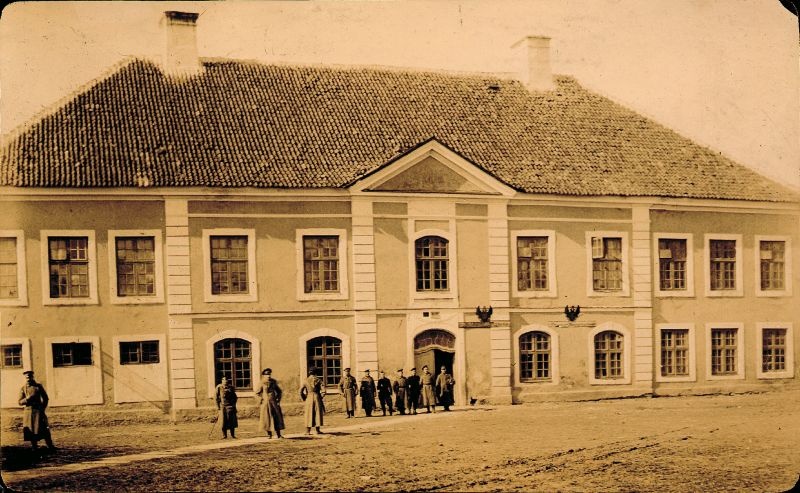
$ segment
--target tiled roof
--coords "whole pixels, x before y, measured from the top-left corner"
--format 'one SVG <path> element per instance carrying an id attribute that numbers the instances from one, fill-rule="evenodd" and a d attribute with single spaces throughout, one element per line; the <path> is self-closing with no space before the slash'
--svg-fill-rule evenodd
<path id="1" fill-rule="evenodd" d="M 783 201 L 797 199 L 795 194 L 748 169 L 580 86 L 573 78 L 558 77 L 555 92 L 529 92 L 518 82 L 486 75 L 462 75 L 369 68 L 334 68 L 272 65 L 228 60 L 206 60 L 204 74 L 185 80 L 168 78 L 152 61 L 132 60 L 79 94 L 58 109 L 6 139 L 0 151 L 0 185 L 24 187 L 86 187 L 185 186 L 307 188 L 344 187 L 430 138 L 435 138 L 512 187 L 524 192 L 575 195 L 657 196 Z"/>

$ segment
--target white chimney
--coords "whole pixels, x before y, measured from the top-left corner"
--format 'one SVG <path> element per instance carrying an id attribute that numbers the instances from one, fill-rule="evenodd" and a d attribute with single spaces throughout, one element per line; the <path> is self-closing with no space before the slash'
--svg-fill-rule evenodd
<path id="1" fill-rule="evenodd" d="M 199 13 L 172 11 L 166 11 L 164 19 L 166 40 L 164 58 L 164 67 L 167 74 L 174 76 L 190 76 L 199 73 L 202 69 L 197 50 L 196 23 Z"/>
<path id="2" fill-rule="evenodd" d="M 555 89 L 550 61 L 550 38 L 542 36 L 526 36 L 512 46 L 512 50 L 514 50 L 518 64 L 518 78 L 530 91 L 547 91 Z"/>

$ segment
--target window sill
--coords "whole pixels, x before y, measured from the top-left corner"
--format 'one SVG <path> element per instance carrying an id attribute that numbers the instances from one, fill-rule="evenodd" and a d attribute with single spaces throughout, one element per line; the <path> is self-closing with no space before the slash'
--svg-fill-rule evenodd
<path id="1" fill-rule="evenodd" d="M 591 291 L 587 293 L 587 297 L 630 297 L 630 293 L 624 289 L 619 291 Z"/>
<path id="2" fill-rule="evenodd" d="M 98 303 L 97 298 L 43 298 L 43 305 L 48 306 L 66 306 L 97 305 Z"/>
<path id="3" fill-rule="evenodd" d="M 686 292 L 676 291 L 665 291 L 655 290 L 653 296 L 659 298 L 694 298 L 695 296 L 694 292 L 684 291 Z"/>
<path id="4" fill-rule="evenodd" d="M 780 372 L 757 372 L 757 379 L 761 380 L 784 379 L 794 379 L 794 374 L 790 371 L 784 371 Z"/>
<path id="5" fill-rule="evenodd" d="M 27 300 L 17 298 L 15 299 L 4 299 L 0 300 L 0 306 L 15 307 L 27 307 L 28 305 Z"/>
<path id="6" fill-rule="evenodd" d="M 248 294 L 242 295 L 238 294 L 228 295 L 215 295 L 206 293 L 204 297 L 204 302 L 209 303 L 230 303 L 253 302 L 257 302 L 258 300 L 257 295 L 253 294 Z"/>
<path id="7" fill-rule="evenodd" d="M 120 297 L 112 296 L 110 300 L 110 304 L 121 305 L 146 304 L 163 304 L 164 302 L 163 297 L 159 296 L 147 297 Z"/>
<path id="8" fill-rule="evenodd" d="M 348 300 L 349 298 L 348 293 L 335 292 L 330 293 L 300 293 L 297 297 L 298 301 L 315 301 L 338 300 Z"/>
<path id="9" fill-rule="evenodd" d="M 771 291 L 757 290 L 755 294 L 758 297 L 779 298 L 780 297 L 791 297 L 793 292 L 786 290 L 779 290 Z"/>
<path id="10" fill-rule="evenodd" d="M 744 374 L 737 374 L 733 375 L 707 375 L 705 379 L 709 381 L 728 380 L 744 380 L 745 378 Z"/>
<path id="11" fill-rule="evenodd" d="M 664 376 L 656 375 L 655 381 L 658 383 L 662 383 L 685 382 L 697 382 L 696 376 L 688 375 L 690 376 Z"/>
<path id="12" fill-rule="evenodd" d="M 605 386 L 624 385 L 628 385 L 631 383 L 630 378 L 612 379 L 605 380 L 603 379 L 598 379 L 592 378 L 589 383 L 592 385 Z"/>
<path id="13" fill-rule="evenodd" d="M 512 298 L 556 298 L 558 297 L 556 292 L 552 290 L 540 291 L 518 291 L 514 290 L 511 294 Z"/>
<path id="14" fill-rule="evenodd" d="M 722 291 L 706 290 L 705 296 L 711 298 L 732 298 L 743 297 L 743 291 L 741 290 Z"/>

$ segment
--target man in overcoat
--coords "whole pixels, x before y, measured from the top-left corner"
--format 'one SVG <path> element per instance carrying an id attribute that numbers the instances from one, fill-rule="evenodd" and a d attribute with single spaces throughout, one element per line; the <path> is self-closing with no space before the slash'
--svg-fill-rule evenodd
<path id="1" fill-rule="evenodd" d="M 359 393 L 361 398 L 362 409 L 364 410 L 367 417 L 370 417 L 375 406 L 375 401 L 376 387 L 374 379 L 370 375 L 370 370 L 366 368 L 365 374 L 361 381 Z"/>
<path id="2" fill-rule="evenodd" d="M 436 390 L 439 403 L 443 406 L 445 411 L 450 411 L 450 407 L 454 402 L 453 392 L 454 382 L 452 375 L 448 374 L 445 366 L 442 366 L 436 380 Z"/>
<path id="3" fill-rule="evenodd" d="M 356 404 L 356 395 L 358 391 L 358 385 L 355 378 L 350 373 L 350 368 L 344 368 L 344 374 L 340 379 L 338 386 L 339 390 L 345 401 L 345 409 L 347 413 L 347 419 L 354 417 L 354 413 Z"/>
<path id="4" fill-rule="evenodd" d="M 393 415 L 392 394 L 392 384 L 389 378 L 385 377 L 385 372 L 381 371 L 379 373 L 379 378 L 377 382 L 377 388 L 378 396 L 383 416 L 386 415 L 387 406 L 390 416 Z"/>
<path id="5" fill-rule="evenodd" d="M 419 405 L 421 390 L 421 381 L 416 372 L 416 368 L 410 368 L 411 375 L 407 378 L 409 410 L 409 414 L 417 414 L 417 409 Z"/>
<path id="6" fill-rule="evenodd" d="M 307 429 L 306 434 L 310 436 L 312 427 L 315 427 L 318 434 L 324 433 L 319 429 L 323 425 L 325 410 L 323 400 L 323 384 L 322 379 L 317 376 L 314 369 L 310 369 L 308 373 L 308 378 L 304 382 L 300 390 L 300 395 L 304 403 L 305 424 Z"/>
<path id="7" fill-rule="evenodd" d="M 405 415 L 405 411 L 408 406 L 407 380 L 403 375 L 403 369 L 397 369 L 397 378 L 393 384 L 393 388 L 395 395 L 395 402 L 397 410 L 401 415 Z"/>
<path id="8" fill-rule="evenodd" d="M 235 439 L 235 430 L 238 426 L 238 421 L 236 404 L 238 399 L 234 388 L 225 376 L 222 376 L 220 383 L 215 387 L 215 397 L 216 405 L 219 411 L 218 421 L 221 423 L 222 438 L 226 440 L 228 431 L 230 431 L 231 437 Z"/>
<path id="9" fill-rule="evenodd" d="M 267 437 L 271 439 L 274 431 L 277 438 L 282 438 L 281 432 L 285 427 L 284 419 L 280 405 L 282 396 L 282 392 L 276 380 L 272 378 L 272 372 L 271 368 L 267 368 L 262 371 L 262 376 L 260 384 L 255 393 L 259 400 L 260 408 L 260 413 L 258 431 L 265 432 Z"/>
<path id="10" fill-rule="evenodd" d="M 42 384 L 35 381 L 34 376 L 34 372 L 30 370 L 23 371 L 26 381 L 20 390 L 19 401 L 19 405 L 24 406 L 23 417 L 23 436 L 25 441 L 30 441 L 33 449 L 38 450 L 38 441 L 43 439 L 51 452 L 55 450 L 50 433 L 49 424 L 45 411 L 49 402 L 49 398 Z"/>
<path id="11" fill-rule="evenodd" d="M 420 377 L 422 388 L 421 392 L 422 400 L 422 406 L 426 407 L 428 413 L 431 413 L 431 407 L 434 413 L 435 413 L 436 400 L 434 386 L 434 375 L 430 373 L 427 365 L 422 368 L 423 372 Z"/>

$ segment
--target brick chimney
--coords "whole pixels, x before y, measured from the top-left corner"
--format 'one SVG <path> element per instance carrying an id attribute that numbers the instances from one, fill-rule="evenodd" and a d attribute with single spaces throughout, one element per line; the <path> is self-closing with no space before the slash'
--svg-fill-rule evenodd
<path id="1" fill-rule="evenodd" d="M 200 73 L 202 69 L 197 49 L 196 23 L 199 13 L 172 11 L 165 11 L 164 23 L 165 29 L 165 39 L 164 68 L 166 73 L 171 76 L 186 77 Z"/>
<path id="2" fill-rule="evenodd" d="M 547 91 L 555 89 L 550 61 L 550 38 L 542 36 L 526 36 L 512 46 L 512 48 L 515 52 L 518 65 L 518 79 L 531 91 Z"/>

